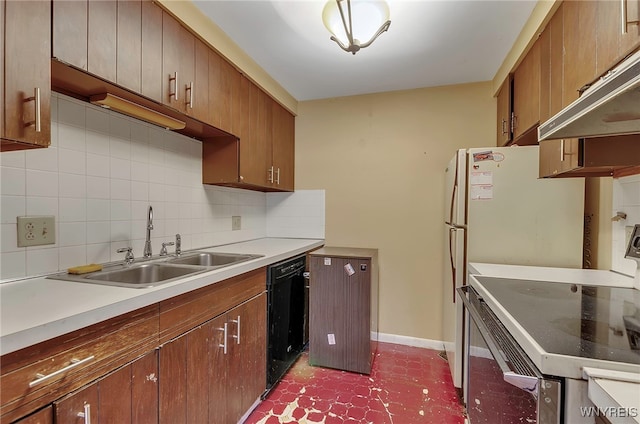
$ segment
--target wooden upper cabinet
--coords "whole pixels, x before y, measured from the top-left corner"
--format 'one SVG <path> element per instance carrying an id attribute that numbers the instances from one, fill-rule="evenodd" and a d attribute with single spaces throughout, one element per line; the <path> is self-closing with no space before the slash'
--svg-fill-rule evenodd
<path id="1" fill-rule="evenodd" d="M 616 32 L 620 33 L 619 53 L 619 57 L 622 58 L 639 47 L 640 45 L 640 0 L 626 0 L 625 4 L 627 7 L 627 22 L 626 31 L 623 35 L 621 30 Z M 598 2 L 602 4 L 606 2 Z"/>
<path id="2" fill-rule="evenodd" d="M 538 41 L 540 45 L 540 123 L 544 122 L 557 113 L 562 109 L 563 60 L 563 5 L 561 4 L 541 34 Z"/>
<path id="3" fill-rule="evenodd" d="M 540 44 L 538 39 L 534 44 L 518 67 L 516 69 L 513 76 L 513 115 L 512 119 L 513 135 L 514 141 L 539 122 L 540 114 Z"/>
<path id="4" fill-rule="evenodd" d="M 87 65 L 87 71 L 108 81 L 116 82 L 116 60 L 117 14 L 117 9 L 118 3 L 114 1 L 102 0 L 88 0 Z"/>
<path id="5" fill-rule="evenodd" d="M 275 177 L 272 186 L 278 189 L 294 191 L 294 167 L 295 145 L 295 117 L 279 104 L 275 100 L 272 104 L 272 118 L 273 122 L 272 129 L 272 161 L 275 171 Z"/>
<path id="6" fill-rule="evenodd" d="M 117 5 L 116 76 L 116 83 L 121 86 L 137 93 L 142 93 L 142 85 L 141 81 L 142 75 L 142 1 L 118 0 Z"/>
<path id="7" fill-rule="evenodd" d="M 549 100 L 549 117 L 553 116 L 561 110 L 563 106 L 562 88 L 563 84 L 563 62 L 564 58 L 563 43 L 563 25 L 564 27 L 563 17 L 564 11 L 562 3 L 548 24 L 549 34 L 549 85 L 550 89 Z"/>
<path id="8" fill-rule="evenodd" d="M 192 105 L 192 91 L 197 89 L 194 87 L 195 79 L 195 37 L 175 19 L 166 12 L 163 12 L 162 30 L 163 60 L 163 104 L 182 112 L 191 113 Z"/>
<path id="9" fill-rule="evenodd" d="M 637 24 L 640 0 L 627 0 L 623 2 L 617 1 L 599 1 L 598 5 L 597 26 L 596 30 L 597 40 L 597 47 L 596 51 L 597 61 L 597 74 L 601 75 L 614 66 L 628 54 L 640 45 L 640 32 L 638 22 Z M 625 5 L 627 10 L 627 18 L 626 33 L 623 33 L 623 27 L 621 22 L 623 5 Z"/>
<path id="10" fill-rule="evenodd" d="M 511 75 L 509 75 L 503 83 L 497 96 L 497 146 L 503 146 L 509 143 L 512 139 L 511 124 L 511 114 L 512 110 L 511 99 Z"/>
<path id="11" fill-rule="evenodd" d="M 272 115 L 270 104 L 268 103 L 270 99 L 257 85 L 249 83 L 249 126 L 247 134 L 243 134 L 240 138 L 240 177 L 241 182 L 252 185 L 264 187 L 269 186 L 273 174 L 271 167 L 271 136 L 270 132 Z"/>
<path id="12" fill-rule="evenodd" d="M 242 95 L 240 92 L 240 73 L 230 64 L 218 54 L 214 50 L 209 50 L 209 115 L 208 122 L 216 127 L 239 137 L 239 131 L 234 131 L 233 123 L 234 107 L 237 107 L 238 119 L 246 119 L 241 110 L 241 106 L 239 100 L 237 105 L 233 104 L 237 97 Z"/>
<path id="13" fill-rule="evenodd" d="M 190 115 L 203 122 L 209 122 L 210 115 L 209 110 L 210 82 L 209 84 L 209 54 L 210 50 L 206 44 L 197 38 L 194 38 L 194 79 L 192 88 L 187 93 L 191 106 L 187 105 L 187 113 Z"/>
<path id="14" fill-rule="evenodd" d="M 564 48 L 563 67 L 563 106 L 568 105 L 579 97 L 580 91 L 597 77 L 596 64 L 596 33 L 596 29 L 597 6 L 599 2 L 574 0 L 564 0 L 563 5 L 563 44 Z"/>
<path id="15" fill-rule="evenodd" d="M 162 9 L 150 0 L 143 0 L 141 6 L 141 50 L 142 54 L 141 73 L 141 94 L 149 98 L 158 102 L 162 102 L 163 85 L 162 52 L 163 54 L 162 41 L 162 27 L 163 13 Z"/>
<path id="16" fill-rule="evenodd" d="M 3 32 L 4 40 L 4 80 L 0 80 L 0 84 L 4 84 L 2 91 L 4 106 L 1 113 L 0 137 L 2 141 L 2 150 L 13 150 L 31 147 L 49 147 L 51 135 L 50 122 L 51 78 L 50 64 L 51 50 L 51 3 L 47 1 L 7 1 L 0 3 L 4 8 Z"/>
<path id="17" fill-rule="evenodd" d="M 53 2 L 53 38 L 52 42 L 53 50 L 52 55 L 59 60 L 83 70 L 87 71 L 88 37 L 88 3 L 85 1 L 61 0 L 57 0 Z"/>

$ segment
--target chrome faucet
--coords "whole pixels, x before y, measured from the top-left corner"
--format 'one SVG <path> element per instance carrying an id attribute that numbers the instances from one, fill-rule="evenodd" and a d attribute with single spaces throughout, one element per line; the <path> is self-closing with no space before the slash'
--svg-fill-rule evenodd
<path id="1" fill-rule="evenodd" d="M 146 237 L 143 254 L 143 258 L 152 258 L 152 249 L 150 237 L 151 237 L 151 231 L 153 228 L 153 210 L 151 206 L 149 206 L 148 211 L 147 223 L 146 230 Z"/>

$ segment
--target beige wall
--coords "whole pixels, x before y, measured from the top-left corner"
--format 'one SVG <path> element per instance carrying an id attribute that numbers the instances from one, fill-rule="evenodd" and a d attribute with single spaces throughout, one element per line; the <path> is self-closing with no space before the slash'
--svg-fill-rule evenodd
<path id="1" fill-rule="evenodd" d="M 444 202 L 443 197 L 444 169 L 457 148 L 495 145 L 494 127 L 496 108 L 491 82 L 469 84 L 303 102 L 299 103 L 296 124 L 296 189 L 326 189 L 326 245 L 379 248 L 380 272 L 380 332 L 429 339 L 441 340 L 441 284 L 444 259 Z"/>

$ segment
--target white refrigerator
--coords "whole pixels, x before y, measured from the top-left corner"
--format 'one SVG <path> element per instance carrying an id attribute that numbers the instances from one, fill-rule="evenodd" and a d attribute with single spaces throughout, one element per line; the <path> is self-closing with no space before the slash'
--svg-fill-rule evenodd
<path id="1" fill-rule="evenodd" d="M 446 353 L 455 387 L 463 389 L 463 357 L 464 319 L 461 299 L 456 299 L 455 289 L 467 284 L 467 263 L 472 262 L 576 268 L 582 268 L 582 253 L 584 197 L 584 180 L 580 178 L 538 179 L 538 146 L 523 146 L 519 147 L 459 149 L 446 168 L 445 213 L 445 253 L 443 297 L 443 334 Z"/>

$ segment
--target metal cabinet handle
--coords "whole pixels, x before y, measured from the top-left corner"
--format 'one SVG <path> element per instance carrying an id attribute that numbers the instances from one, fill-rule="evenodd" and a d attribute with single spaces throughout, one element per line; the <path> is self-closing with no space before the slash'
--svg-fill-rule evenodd
<path id="1" fill-rule="evenodd" d="M 59 370 L 52 373 L 46 375 L 40 374 L 41 373 L 36 374 L 37 379 L 30 382 L 29 387 L 31 388 L 43 382 L 52 378 L 68 371 L 72 369 L 88 362 L 94 359 L 96 356 L 92 355 L 82 360 L 75 359 L 75 358 L 71 359 L 71 364 Z"/>
<path id="2" fill-rule="evenodd" d="M 186 89 L 189 93 L 188 102 L 187 100 L 186 104 L 189 108 L 193 108 L 193 82 L 190 82 Z"/>
<path id="3" fill-rule="evenodd" d="M 564 150 L 564 139 L 561 139 L 560 142 L 560 162 L 564 162 L 565 153 Z"/>
<path id="4" fill-rule="evenodd" d="M 271 166 L 268 171 L 268 182 L 273 183 L 274 181 L 274 166 Z"/>
<path id="5" fill-rule="evenodd" d="M 84 424 L 91 424 L 90 409 L 90 404 L 85 404 L 84 407 L 84 412 L 80 412 L 76 415 L 79 417 L 84 419 Z"/>
<path id="6" fill-rule="evenodd" d="M 223 343 L 217 346 L 223 348 L 223 353 L 226 355 L 228 351 L 227 341 L 228 329 L 228 323 L 224 323 L 224 325 L 222 328 L 218 328 L 216 329 L 223 332 Z"/>
<path id="7" fill-rule="evenodd" d="M 231 320 L 229 321 L 236 324 L 236 335 L 233 335 L 232 338 L 236 339 L 236 344 L 240 344 L 240 339 L 241 319 L 240 315 L 238 315 L 236 320 Z"/>
<path id="8" fill-rule="evenodd" d="M 277 177 L 276 178 L 276 184 L 279 185 L 280 185 L 280 169 L 278 166 L 276 173 Z"/>
<path id="9" fill-rule="evenodd" d="M 506 135 L 508 133 L 506 129 L 507 120 L 503 119 L 501 121 L 501 131 L 502 135 Z"/>
<path id="10" fill-rule="evenodd" d="M 34 88 L 35 108 L 35 131 L 37 132 L 41 132 L 41 96 L 39 87 Z"/>
<path id="11" fill-rule="evenodd" d="M 178 89 L 177 91 L 178 83 L 178 76 L 177 71 L 172 74 L 174 75 L 169 77 L 169 82 L 170 86 L 169 91 L 170 89 L 169 95 L 170 99 L 172 95 L 177 102 L 178 98 Z M 171 90 L 171 83 L 173 80 L 174 88 L 172 92 Z"/>

